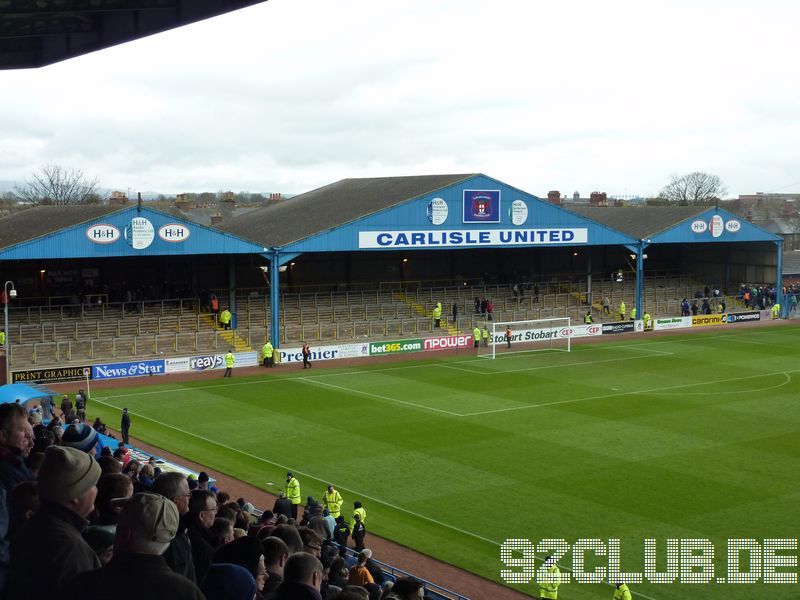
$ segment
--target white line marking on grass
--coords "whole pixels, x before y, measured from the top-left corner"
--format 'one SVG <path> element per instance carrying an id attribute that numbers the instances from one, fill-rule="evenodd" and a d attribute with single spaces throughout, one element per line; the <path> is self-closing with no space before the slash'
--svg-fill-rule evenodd
<path id="1" fill-rule="evenodd" d="M 604 399 L 629 395 L 652 393 L 705 385 L 710 385 L 763 377 L 774 375 L 783 374 L 787 376 L 791 373 L 800 372 L 800 368 L 799 370 L 774 372 L 766 373 L 755 375 L 686 384 L 615 393 L 543 403 L 498 409 L 468 413 L 461 415 L 467 417 L 478 416 L 538 408 L 580 402 Z"/>
<path id="2" fill-rule="evenodd" d="M 364 396 L 390 402 L 414 407 L 425 410 L 446 414 L 450 416 L 460 417 L 464 416 L 463 414 L 406 401 L 376 394 L 336 385 L 308 378 L 298 378 L 294 380 L 310 384 L 334 389 L 346 392 L 350 394 Z"/>
<path id="3" fill-rule="evenodd" d="M 225 388 L 239 386 L 272 383 L 290 380 L 287 378 L 271 379 L 263 379 L 241 382 L 222 383 L 213 385 L 206 385 L 186 387 L 175 388 L 164 390 L 155 390 L 136 392 L 121 394 L 115 394 L 109 397 L 117 398 L 174 393 L 183 393 L 201 389 L 220 388 Z"/>
<path id="4" fill-rule="evenodd" d="M 783 372 L 779 373 L 773 373 L 769 375 L 772 375 L 782 374 L 784 377 L 784 381 L 778 384 L 765 388 L 739 390 L 735 391 L 728 391 L 724 392 L 726 396 L 745 394 L 751 394 L 754 392 L 762 392 L 777 389 L 785 386 L 792 381 L 791 375 L 787 372 Z M 706 395 L 708 392 L 687 392 L 683 391 L 679 395 L 686 396 Z M 698 386 L 703 384 L 694 384 Z M 761 377 L 765 377 L 765 375 L 760 376 Z"/>

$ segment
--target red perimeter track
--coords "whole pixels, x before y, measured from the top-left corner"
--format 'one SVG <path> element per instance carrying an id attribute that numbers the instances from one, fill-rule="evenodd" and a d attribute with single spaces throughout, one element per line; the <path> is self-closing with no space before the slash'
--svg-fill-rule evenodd
<path id="1" fill-rule="evenodd" d="M 433 558 L 391 541 L 369 534 L 366 545 L 372 549 L 377 559 L 473 599 L 520 600 L 529 596 Z M 129 378 L 92 382 L 92 390 L 133 387 L 138 384 L 153 385 L 211 380 L 221 378 L 222 370 L 209 372 L 191 372 L 149 377 Z M 213 476 L 219 483 L 219 489 L 228 492 L 232 498 L 242 497 L 261 508 L 270 508 L 276 499 L 273 495 L 247 483 L 214 471 Z M 368 364 L 392 363 L 424 359 L 427 354 L 411 353 L 368 358 L 330 360 L 313 362 L 313 369 L 338 368 Z M 590 337 L 573 340 L 573 344 L 579 345 L 634 338 L 641 339 L 641 335 L 663 337 L 711 331 L 717 327 L 710 326 L 686 329 L 666 330 L 644 334 L 620 334 L 612 336 L 610 340 L 605 336 Z M 200 465 L 180 456 L 132 438 L 132 445 L 197 471 L 213 471 L 206 465 Z M 731 325 L 737 329 L 789 326 L 793 321 L 775 321 L 761 321 Z M 271 372 L 262 367 L 234 368 L 234 376 L 246 376 L 267 375 Z M 434 353 L 430 357 L 470 354 L 473 349 L 462 349 Z M 279 371 L 294 369 L 302 370 L 302 362 L 276 366 Z M 67 387 L 70 391 L 79 386 L 78 382 L 57 384 L 47 384 L 51 387 Z M 498 548 L 498 571 L 500 565 Z"/>

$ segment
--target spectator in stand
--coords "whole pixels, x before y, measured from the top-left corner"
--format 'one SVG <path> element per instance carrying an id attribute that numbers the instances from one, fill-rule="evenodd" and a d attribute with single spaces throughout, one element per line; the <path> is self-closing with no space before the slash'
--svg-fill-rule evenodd
<path id="1" fill-rule="evenodd" d="M 109 526 L 116 525 L 123 507 L 117 503 L 113 505 L 112 500 L 131 497 L 134 492 L 134 486 L 132 480 L 127 476 L 120 473 L 112 474 L 101 474 L 97 484 L 97 495 L 94 504 L 94 509 L 88 520 L 94 525 Z"/>
<path id="2" fill-rule="evenodd" d="M 140 492 L 150 491 L 154 482 L 155 476 L 155 468 L 148 462 L 141 466 L 136 483 L 137 493 Z"/>
<path id="3" fill-rule="evenodd" d="M 252 537 L 244 537 L 233 541 L 217 549 L 214 554 L 212 564 L 235 564 L 245 568 L 253 577 L 256 583 L 256 591 L 261 594 L 267 578 L 267 572 L 263 547 L 260 541 Z"/>
<path id="4" fill-rule="evenodd" d="M 329 573 L 328 577 L 329 585 L 338 587 L 343 589 L 349 585 L 349 573 L 345 559 L 341 557 L 337 557 L 332 562 L 329 569 Z"/>
<path id="5" fill-rule="evenodd" d="M 387 600 L 415 600 L 424 598 L 424 585 L 421 581 L 407 577 L 401 577 L 396 580 L 392 586 L 390 593 L 384 598 Z"/>
<path id="6" fill-rule="evenodd" d="M 53 446 L 48 448 L 38 478 L 41 505 L 34 517 L 22 526 L 11 547 L 10 574 L 6 597 L 34 600 L 56 598 L 68 577 L 101 567 L 97 556 L 80 534 L 87 524 L 86 518 L 92 510 L 97 491 L 96 484 L 100 476 L 100 467 L 92 457 L 73 448 Z"/>
<path id="7" fill-rule="evenodd" d="M 115 529 L 116 531 L 116 526 L 112 527 L 95 525 L 91 525 L 83 531 L 82 535 L 84 539 L 95 552 L 99 559 L 102 566 L 108 564 L 113 556 Z"/>
<path id="8" fill-rule="evenodd" d="M 117 600 L 139 600 L 151 598 L 168 598 L 172 600 L 204 600 L 204 596 L 194 583 L 171 571 L 162 557 L 179 527 L 179 514 L 175 505 L 159 494 L 139 493 L 124 502 L 115 536 L 113 557 L 107 565 L 98 570 L 80 574 L 65 586 L 63 596 L 65 600 L 104 600 L 111 597 Z"/>
<path id="9" fill-rule="evenodd" d="M 112 473 L 116 473 L 121 474 L 122 470 L 122 466 L 121 462 L 112 456 L 108 455 L 104 455 L 97 459 L 98 463 L 100 466 L 103 474 Z"/>
<path id="10" fill-rule="evenodd" d="M 204 579 L 201 587 L 205 600 L 253 600 L 257 595 L 255 578 L 244 567 L 234 564 L 214 564 L 210 566 L 207 576 Z"/>
<path id="11" fill-rule="evenodd" d="M 25 409 L 17 404 L 7 403 L 0 405 L 0 596 L 7 580 L 9 560 L 9 540 L 10 513 L 8 502 L 14 487 L 19 484 L 34 479 L 34 475 L 24 461 L 29 455 L 33 446 L 33 430 L 27 418 Z"/>
<path id="12" fill-rule="evenodd" d="M 380 567 L 375 560 L 372 559 L 373 554 L 371 550 L 366 548 L 362 551 L 367 558 L 365 565 L 367 569 L 372 576 L 375 583 L 379 585 L 382 585 L 384 581 L 383 573 Z"/>
<path id="13" fill-rule="evenodd" d="M 194 490 L 189 500 L 189 509 L 187 522 L 189 538 L 191 542 L 193 563 L 197 580 L 201 582 L 212 560 L 214 550 L 213 539 L 210 530 L 217 513 L 217 502 L 213 494 L 207 490 Z"/>
<path id="14" fill-rule="evenodd" d="M 272 530 L 272 535 L 283 540 L 289 548 L 291 554 L 303 551 L 303 541 L 299 533 L 297 528 L 293 525 L 287 523 L 278 525 Z"/>
<path id="15" fill-rule="evenodd" d="M 68 426 L 64 431 L 61 444 L 67 446 L 75 448 L 90 455 L 95 456 L 95 451 L 98 441 L 98 433 L 91 427 L 83 423 L 76 423 Z"/>
<path id="16" fill-rule="evenodd" d="M 280 515 L 284 515 L 288 518 L 292 517 L 292 503 L 287 497 L 286 492 L 280 492 L 280 493 L 274 504 L 272 511 L 276 516 Z"/>
<path id="17" fill-rule="evenodd" d="M 357 564 L 352 567 L 349 572 L 349 585 L 363 586 L 374 583 L 374 579 L 366 567 L 366 562 L 368 557 L 362 550 L 358 555 Z"/>
<path id="18" fill-rule="evenodd" d="M 268 536 L 261 541 L 264 553 L 264 561 L 266 569 L 266 580 L 262 592 L 265 597 L 270 593 L 275 591 L 280 585 L 283 579 L 283 574 L 285 565 L 290 555 L 290 549 L 283 540 L 273 536 Z"/>
<path id="19" fill-rule="evenodd" d="M 303 551 L 312 555 L 319 559 L 321 558 L 322 544 L 323 539 L 317 532 L 310 528 L 306 527 L 300 527 L 298 530 L 303 543 Z"/>
<path id="20" fill-rule="evenodd" d="M 491 300 L 487 300 L 486 306 L 487 320 L 492 322 L 493 318 L 493 304 Z"/>
<path id="21" fill-rule="evenodd" d="M 360 586 L 348 585 L 347 584 L 337 596 L 335 596 L 336 600 L 370 600 L 370 592 L 365 588 Z"/>
<path id="22" fill-rule="evenodd" d="M 209 529 L 213 547 L 218 549 L 230 543 L 234 540 L 234 523 L 230 519 L 217 517 L 214 521 Z"/>
<path id="23" fill-rule="evenodd" d="M 108 430 L 106 425 L 101 421 L 99 417 L 97 417 L 94 422 L 92 427 L 100 434 L 108 435 Z"/>
<path id="24" fill-rule="evenodd" d="M 324 520 L 326 528 L 327 534 L 325 537 L 326 540 L 332 540 L 333 536 L 334 529 L 336 525 L 336 519 L 331 515 L 329 510 L 326 507 L 323 511 L 322 516 Z"/>
<path id="25" fill-rule="evenodd" d="M 188 535 L 187 517 L 189 509 L 189 499 L 191 495 L 186 477 L 180 473 L 174 472 L 165 472 L 156 478 L 153 485 L 152 491 L 165 497 L 175 504 L 180 516 L 180 522 L 177 533 L 164 554 L 165 559 L 171 570 L 196 583 L 191 542 Z"/>
<path id="26" fill-rule="evenodd" d="M 323 567 L 318 559 L 304 552 L 299 552 L 290 556 L 284 568 L 284 579 L 272 597 L 276 600 L 323 600 L 320 592 L 323 576 Z"/>
<path id="27" fill-rule="evenodd" d="M 9 515 L 8 540 L 12 539 L 18 529 L 34 515 L 39 508 L 40 505 L 37 482 L 32 481 L 24 481 L 14 486 L 8 498 L 8 511 Z"/>

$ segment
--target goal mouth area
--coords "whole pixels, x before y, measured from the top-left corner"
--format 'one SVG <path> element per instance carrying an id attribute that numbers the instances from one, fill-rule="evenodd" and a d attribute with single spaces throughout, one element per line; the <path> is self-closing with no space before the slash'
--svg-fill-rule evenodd
<path id="1" fill-rule="evenodd" d="M 494 359 L 503 355 L 549 351 L 570 352 L 572 334 L 570 317 L 504 322 L 492 322 L 487 341 L 484 337 L 478 349 L 478 357 Z M 487 323 L 486 328 L 491 325 Z"/>

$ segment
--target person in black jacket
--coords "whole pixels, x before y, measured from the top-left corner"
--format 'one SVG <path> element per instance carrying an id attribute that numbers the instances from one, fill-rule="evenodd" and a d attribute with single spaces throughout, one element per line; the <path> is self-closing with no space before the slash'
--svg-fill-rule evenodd
<path id="1" fill-rule="evenodd" d="M 211 535 L 210 528 L 214 521 L 217 511 L 217 499 L 211 491 L 198 489 L 193 491 L 189 499 L 189 511 L 187 517 L 188 535 L 191 542 L 193 560 L 197 581 L 202 582 L 207 570 L 212 561 L 214 550 L 213 539 Z"/>
<path id="2" fill-rule="evenodd" d="M 188 533 L 187 517 L 189 505 L 190 492 L 187 477 L 179 472 L 167 472 L 159 475 L 155 480 L 152 487 L 152 491 L 169 499 L 175 504 L 179 512 L 180 520 L 178 531 L 163 556 L 171 570 L 197 583 L 192 554 L 192 548 Z"/>
<path id="3" fill-rule="evenodd" d="M 336 520 L 336 524 L 333 535 L 334 541 L 341 547 L 346 547 L 348 539 L 350 535 L 350 529 L 343 516 L 340 515 Z"/>
<path id="4" fill-rule="evenodd" d="M 288 518 L 292 518 L 292 504 L 290 500 L 286 496 L 285 492 L 281 492 L 275 502 L 273 508 L 273 512 L 276 517 L 280 515 L 284 515 Z"/>
<path id="5" fill-rule="evenodd" d="M 354 514 L 354 523 L 352 533 L 353 540 L 355 545 L 355 549 L 360 553 L 364 548 L 364 539 L 366 534 L 366 530 L 359 513 Z"/>
<path id="6" fill-rule="evenodd" d="M 127 408 L 124 408 L 121 419 L 121 431 L 122 441 L 125 445 L 129 445 L 129 433 L 131 421 Z"/>

